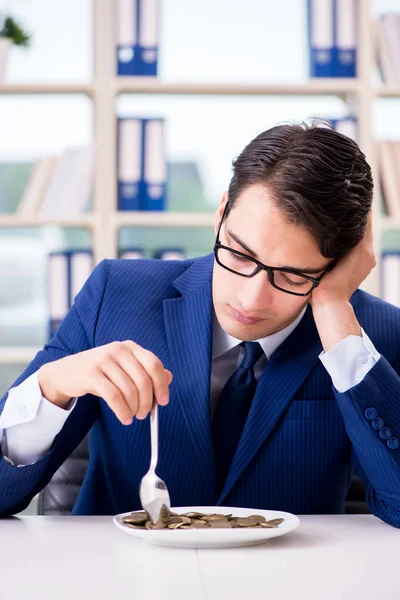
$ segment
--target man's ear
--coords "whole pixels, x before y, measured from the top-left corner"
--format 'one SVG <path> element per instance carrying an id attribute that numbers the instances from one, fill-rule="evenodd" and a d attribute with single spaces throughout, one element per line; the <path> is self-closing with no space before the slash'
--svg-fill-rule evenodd
<path id="1" fill-rule="evenodd" d="M 228 201 L 228 191 L 225 191 L 218 206 L 215 217 L 214 229 L 214 233 L 217 234 L 218 229 L 225 207 L 225 206 Z"/>

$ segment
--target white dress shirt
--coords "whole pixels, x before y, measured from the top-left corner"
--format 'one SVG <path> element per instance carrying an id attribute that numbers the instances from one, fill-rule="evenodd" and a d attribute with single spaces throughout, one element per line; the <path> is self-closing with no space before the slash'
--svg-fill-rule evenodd
<path id="1" fill-rule="evenodd" d="M 76 404 L 77 399 L 72 399 L 67 409 L 63 409 L 48 401 L 42 396 L 36 372 L 18 386 L 9 390 L 7 400 L 0 418 L 0 439 L 4 458 L 13 465 L 21 467 L 35 463 L 48 452 L 56 436 L 60 431 Z M 326 352 L 321 352 L 319 357 L 330 375 L 334 386 L 338 392 L 344 392 L 361 382 L 380 357 L 366 333 L 362 330 L 362 337 L 350 335 Z M 222 329 L 214 314 L 210 394 L 210 410 L 213 417 L 220 393 L 230 376 L 241 362 L 245 350 L 240 346 L 241 340 L 232 337 Z M 257 382 L 271 355 L 298 325 L 305 313 L 305 308 L 300 315 L 287 327 L 267 337 L 257 340 L 263 348 L 264 353 L 256 364 L 254 370 Z"/>

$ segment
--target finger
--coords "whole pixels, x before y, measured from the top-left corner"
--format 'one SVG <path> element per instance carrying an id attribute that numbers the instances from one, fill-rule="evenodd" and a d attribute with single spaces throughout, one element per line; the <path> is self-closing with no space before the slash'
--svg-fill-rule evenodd
<path id="1" fill-rule="evenodd" d="M 169 385 L 172 383 L 173 377 L 172 372 L 167 369 L 164 369 L 167 377 L 168 386 Z"/>
<path id="2" fill-rule="evenodd" d="M 101 365 L 101 368 L 103 372 L 108 378 L 118 389 L 123 397 L 124 401 L 130 409 L 132 419 L 137 414 L 139 406 L 139 392 L 135 382 L 130 375 L 121 366 L 114 356 L 109 356 L 106 362 Z"/>
<path id="3" fill-rule="evenodd" d="M 135 417 L 139 419 L 145 419 L 153 406 L 154 396 L 153 381 L 149 374 L 133 354 L 126 346 L 121 346 L 114 355 L 114 357 L 120 366 L 135 385 L 138 393 L 138 403 Z"/>
<path id="4" fill-rule="evenodd" d="M 127 341 L 122 343 L 124 343 L 134 355 L 148 374 L 151 379 L 153 388 L 154 395 L 158 403 L 163 406 L 169 403 L 169 385 L 172 381 L 173 376 L 169 370 L 165 369 L 160 359 L 153 353 L 130 341 Z"/>
<path id="5" fill-rule="evenodd" d="M 132 424 L 132 412 L 130 408 L 126 403 L 120 391 L 107 377 L 100 369 L 94 382 L 95 388 L 95 393 L 104 399 L 107 404 L 121 422 L 122 424 L 127 425 Z"/>

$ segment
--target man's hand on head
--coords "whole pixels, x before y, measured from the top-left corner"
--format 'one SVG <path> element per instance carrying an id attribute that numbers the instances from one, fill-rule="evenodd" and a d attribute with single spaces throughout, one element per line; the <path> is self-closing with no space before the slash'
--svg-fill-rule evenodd
<path id="1" fill-rule="evenodd" d="M 361 329 L 350 303 L 350 298 L 376 265 L 376 261 L 373 249 L 372 224 L 372 214 L 370 213 L 368 219 L 365 235 L 359 243 L 337 262 L 331 272 L 327 273 L 319 285 L 313 292 L 310 299 L 314 317 L 324 350 L 327 351 L 349 335 L 361 335 Z"/>
<path id="2" fill-rule="evenodd" d="M 376 261 L 373 249 L 372 222 L 372 214 L 370 213 L 368 219 L 366 231 L 362 240 L 343 257 L 337 263 L 331 272 L 327 273 L 319 285 L 313 292 L 310 301 L 313 307 L 319 304 L 341 301 L 347 302 L 376 265 Z"/>

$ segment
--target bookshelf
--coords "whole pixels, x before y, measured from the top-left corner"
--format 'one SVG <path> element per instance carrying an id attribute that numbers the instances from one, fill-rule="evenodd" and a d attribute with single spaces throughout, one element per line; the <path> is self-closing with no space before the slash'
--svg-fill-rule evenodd
<path id="1" fill-rule="evenodd" d="M 113 258 L 117 257 L 118 231 L 125 226 L 196 227 L 213 228 L 214 214 L 151 212 L 117 212 L 115 155 L 117 146 L 115 105 L 119 94 L 160 94 L 205 96 L 336 96 L 349 103 L 358 118 L 360 144 L 372 167 L 376 183 L 378 182 L 372 123 L 373 102 L 378 98 L 400 98 L 400 87 L 376 86 L 372 77 L 375 67 L 373 33 L 370 0 L 360 0 L 358 20 L 359 28 L 358 77 L 354 79 L 314 79 L 298 84 L 264 84 L 170 83 L 150 78 L 116 77 L 114 65 L 114 4 L 108 0 L 94 0 L 94 80 L 88 84 L 4 84 L 0 85 L 0 94 L 82 94 L 88 96 L 94 104 L 94 138 L 96 150 L 96 165 L 93 198 L 93 213 L 75 217 L 59 219 L 22 219 L 13 215 L 0 216 L 0 227 L 33 227 L 51 223 L 68 227 L 82 226 L 90 229 L 92 234 L 94 259 L 96 264 L 104 258 Z M 400 229 L 400 222 L 381 215 L 378 193 L 373 203 L 374 241 L 378 264 L 362 287 L 370 292 L 379 296 L 379 263 L 382 233 L 386 230 Z M 37 348 L 3 348 L 0 352 L 0 363 L 29 362 L 36 352 Z"/>
<path id="2" fill-rule="evenodd" d="M 25 94 L 29 95 L 34 94 L 85 94 L 92 98 L 94 94 L 94 87 L 90 84 L 58 84 L 54 85 L 46 84 L 0 84 L 0 94 L 20 95 Z"/>
<path id="3" fill-rule="evenodd" d="M 66 217 L 58 218 L 56 222 L 53 218 L 37 218 L 33 219 L 23 218 L 17 215 L 8 214 L 0 216 L 0 227 L 3 228 L 28 227 L 41 226 L 51 224 L 56 224 L 65 227 L 85 227 L 93 229 L 95 224 L 95 220 L 93 214 L 83 215 L 76 217 Z"/>

